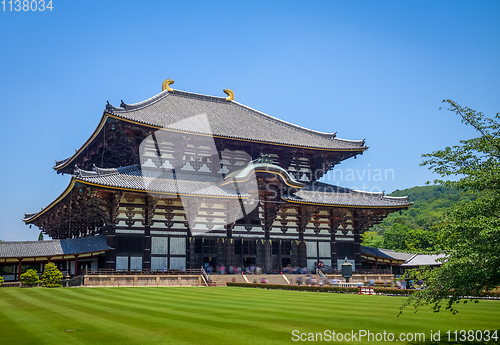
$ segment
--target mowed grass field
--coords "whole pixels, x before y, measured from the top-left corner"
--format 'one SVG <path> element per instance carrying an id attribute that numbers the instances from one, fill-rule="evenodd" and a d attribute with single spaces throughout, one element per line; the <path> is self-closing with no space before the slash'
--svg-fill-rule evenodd
<path id="1" fill-rule="evenodd" d="M 415 314 L 412 309 L 407 309 L 401 317 L 397 316 L 403 297 L 396 297 L 271 290 L 231 287 L 203 288 L 152 287 L 116 288 L 61 288 L 57 289 L 35 288 L 0 288 L 0 344 L 10 345 L 35 344 L 215 344 L 295 344 L 303 342 L 291 340 L 294 329 L 301 333 L 313 333 L 331 330 L 344 333 L 362 331 L 395 333 L 396 340 L 400 333 L 425 333 L 426 341 L 417 344 L 429 344 L 430 332 L 441 330 L 442 340 L 447 330 L 492 330 L 500 328 L 500 301 L 482 301 L 477 304 L 469 303 L 460 308 L 460 313 L 453 315 L 445 311 L 433 313 L 427 307 Z M 340 342 L 352 344 L 368 344 L 366 340 L 355 342 Z"/>

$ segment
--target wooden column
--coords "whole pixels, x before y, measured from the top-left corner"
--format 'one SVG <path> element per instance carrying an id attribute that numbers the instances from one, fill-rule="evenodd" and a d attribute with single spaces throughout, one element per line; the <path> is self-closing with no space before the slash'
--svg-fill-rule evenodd
<path id="1" fill-rule="evenodd" d="M 76 277 L 78 274 L 78 255 L 75 255 L 75 268 L 74 273 Z"/>
<path id="2" fill-rule="evenodd" d="M 102 228 L 102 233 L 106 234 L 106 240 L 107 244 L 111 249 L 106 252 L 105 255 L 105 268 L 114 269 L 116 268 L 116 245 L 115 226 L 113 225 L 109 225 Z"/>
<path id="3" fill-rule="evenodd" d="M 264 239 L 264 273 L 268 274 L 272 273 L 272 243 L 270 239 L 266 239 L 265 241 Z"/>
<path id="4" fill-rule="evenodd" d="M 355 228 L 354 231 L 354 240 L 355 260 L 355 269 L 361 269 L 361 255 L 360 238 L 360 234 L 359 229 Z"/>
<path id="5" fill-rule="evenodd" d="M 224 249 L 224 238 L 218 238 L 217 241 L 217 248 L 216 265 L 220 266 L 221 265 L 225 264 Z M 202 263 L 203 265 L 203 261 L 202 259 Z"/>
<path id="6" fill-rule="evenodd" d="M 187 242 L 187 255 L 188 261 L 186 266 L 190 269 L 194 269 L 198 267 L 195 267 L 195 237 L 189 237 Z"/>
<path id="7" fill-rule="evenodd" d="M 298 253 L 299 261 L 299 267 L 304 268 L 302 267 L 307 267 L 307 258 L 306 243 L 303 239 L 303 233 L 299 233 Z"/>
<path id="8" fill-rule="evenodd" d="M 333 269 L 338 269 L 337 264 L 338 257 L 337 256 L 336 232 L 343 219 L 343 213 L 334 211 L 335 210 L 329 210 L 329 230 L 331 237 L 330 241 L 331 257 L 331 265 Z"/>
<path id="9" fill-rule="evenodd" d="M 332 269 L 338 269 L 337 264 L 337 251 L 336 236 L 335 231 L 331 231 L 331 239 L 330 243 L 331 255 L 331 265 Z"/>
<path id="10" fill-rule="evenodd" d="M 280 272 L 282 269 L 282 240 L 277 240 L 278 242 L 278 266 L 277 268 Z"/>
<path id="11" fill-rule="evenodd" d="M 263 245 L 264 240 L 260 239 L 258 239 L 256 245 L 256 266 L 259 266 L 260 268 L 264 267 L 265 263 L 264 244 Z"/>
<path id="12" fill-rule="evenodd" d="M 299 242 L 294 240 L 293 242 L 292 240 L 292 255 L 291 262 L 292 266 L 297 267 L 299 267 L 299 255 L 298 244 Z"/>
<path id="13" fill-rule="evenodd" d="M 299 245 L 298 251 L 299 257 L 299 267 L 304 268 L 302 267 L 307 267 L 307 257 L 306 244 L 304 240 L 304 233 L 311 218 L 313 214 L 317 209 L 317 207 L 311 206 L 302 206 L 298 208 L 298 219 L 297 223 L 298 227 Z"/>
<path id="14" fill-rule="evenodd" d="M 17 259 L 19 260 L 18 269 L 18 278 L 19 282 L 21 280 L 20 275 L 21 277 L 21 272 L 22 266 L 21 268 L 22 259 Z"/>
<path id="15" fill-rule="evenodd" d="M 354 215 L 353 224 L 354 243 L 355 259 L 355 269 L 361 269 L 362 264 L 361 249 L 361 244 L 360 234 L 369 224 L 368 222 L 369 218 L 360 211 L 356 211 L 352 214 Z"/>
<path id="16" fill-rule="evenodd" d="M 158 201 L 159 200 L 151 196 L 146 196 L 146 204 L 144 224 L 144 240 L 143 257 L 142 268 L 147 270 L 151 269 L 151 236 L 150 229 L 153 222 L 154 215 Z"/>
<path id="17" fill-rule="evenodd" d="M 234 268 L 234 239 L 232 238 L 228 238 L 225 243 L 225 254 L 226 260 L 225 261 L 226 269 L 226 273 L 228 270 L 229 266 L 233 266 Z"/>

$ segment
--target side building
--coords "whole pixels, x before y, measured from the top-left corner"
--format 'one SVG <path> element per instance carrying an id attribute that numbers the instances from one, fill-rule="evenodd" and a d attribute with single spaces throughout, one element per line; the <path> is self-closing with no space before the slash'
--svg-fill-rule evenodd
<path id="1" fill-rule="evenodd" d="M 361 268 L 362 260 L 360 235 L 390 213 L 404 209 L 411 205 L 407 197 L 389 197 L 381 193 L 369 193 L 323 183 L 318 180 L 343 160 L 362 154 L 368 148 L 363 141 L 338 139 L 334 133 L 322 133 L 285 122 L 236 102 L 231 90 L 224 90 L 229 97 L 216 97 L 175 90 L 170 87 L 173 81 L 166 80 L 161 93 L 143 102 L 113 107 L 108 103 L 98 126 L 81 148 L 72 156 L 55 164 L 56 173 L 71 174 L 71 181 L 62 194 L 40 212 L 24 215 L 25 224 L 34 224 L 53 239 L 76 239 L 84 237 L 105 236 L 108 248 L 98 261 L 99 268 L 123 270 L 154 270 L 211 267 L 245 267 L 256 265 L 271 273 L 289 265 L 313 269 L 320 259 L 328 267 L 337 268 L 346 256 L 357 268 Z"/>

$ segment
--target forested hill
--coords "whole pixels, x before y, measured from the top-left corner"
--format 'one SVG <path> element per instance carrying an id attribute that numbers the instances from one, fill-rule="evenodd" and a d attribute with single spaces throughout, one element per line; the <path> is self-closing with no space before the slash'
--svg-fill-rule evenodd
<path id="1" fill-rule="evenodd" d="M 473 197 L 469 194 L 464 194 L 455 189 L 439 185 L 415 187 L 402 190 L 397 190 L 388 195 L 391 196 L 404 196 L 409 195 L 409 200 L 415 203 L 408 209 L 403 211 L 390 214 L 381 224 L 375 226 L 363 235 L 363 245 L 389 249 L 402 250 L 419 250 L 432 249 L 436 241 L 436 230 L 432 227 L 442 221 L 445 211 L 450 208 L 452 204 L 465 200 L 471 200 Z"/>
<path id="2" fill-rule="evenodd" d="M 421 228 L 427 230 L 442 219 L 443 212 L 453 204 L 463 200 L 471 200 L 471 195 L 463 195 L 456 189 L 439 185 L 426 186 L 414 187 L 402 190 L 397 190 L 388 195 L 393 196 L 404 196 L 409 195 L 409 200 L 415 203 L 410 208 L 400 213 L 393 213 L 384 221 L 385 225 L 392 225 L 397 219 L 404 220 L 405 224 L 414 229 Z"/>

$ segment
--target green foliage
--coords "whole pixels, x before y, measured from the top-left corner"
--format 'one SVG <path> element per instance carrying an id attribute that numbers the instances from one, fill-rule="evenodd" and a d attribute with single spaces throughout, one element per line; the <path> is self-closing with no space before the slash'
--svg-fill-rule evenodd
<path id="1" fill-rule="evenodd" d="M 3 277 L 1 275 L 0 278 L 0 287 L 4 281 Z"/>
<path id="2" fill-rule="evenodd" d="M 43 241 L 43 233 L 44 232 L 40 231 L 38 239 L 38 241 Z"/>
<path id="3" fill-rule="evenodd" d="M 42 286 L 45 287 L 62 287 L 61 281 L 63 277 L 62 273 L 59 271 L 54 263 L 49 262 L 45 265 L 45 269 L 43 274 L 42 277 L 43 282 Z"/>
<path id="4" fill-rule="evenodd" d="M 434 311 L 439 311 L 443 303 L 453 313 L 457 313 L 456 304 L 462 301 L 467 302 L 467 296 L 477 296 L 494 289 L 500 285 L 500 124 L 500 113 L 493 118 L 487 118 L 481 113 L 468 108 L 464 108 L 452 101 L 446 100 L 451 106 L 450 110 L 461 116 L 462 122 L 475 128 L 479 133 L 478 137 L 467 140 L 461 140 L 460 144 L 424 155 L 428 159 L 422 163 L 444 178 L 451 176 L 461 176 L 459 180 L 434 181 L 472 194 L 476 197 L 466 201 L 457 202 L 445 216 L 443 221 L 439 225 L 439 251 L 448 255 L 439 268 L 414 270 L 409 273 L 414 279 L 424 279 L 428 287 L 411 296 L 402 306 L 401 310 L 409 305 L 419 306 L 430 304 Z"/>
<path id="5" fill-rule="evenodd" d="M 363 245 L 371 247 L 380 248 L 384 247 L 383 246 L 384 241 L 384 237 L 381 235 L 376 231 L 367 231 L 361 235 L 363 239 Z"/>
<path id="6" fill-rule="evenodd" d="M 359 291 L 359 289 L 355 287 L 344 287 L 320 286 L 288 285 L 266 284 L 238 283 L 226 282 L 227 286 L 257 288 L 279 290 L 311 291 L 316 292 L 327 292 L 344 293 L 357 294 Z M 399 295 L 410 295 L 416 292 L 418 290 L 399 289 L 387 287 L 374 287 L 374 294 Z"/>
<path id="7" fill-rule="evenodd" d="M 40 280 L 37 271 L 33 269 L 30 269 L 25 272 L 26 273 L 21 274 L 20 279 L 21 279 L 21 283 L 26 286 L 32 286 L 40 282 Z"/>
<path id="8" fill-rule="evenodd" d="M 414 187 L 402 190 L 397 190 L 388 195 L 393 196 L 404 196 L 409 195 L 409 200 L 414 203 L 410 208 L 399 213 L 391 213 L 382 223 L 382 227 L 387 228 L 395 223 L 402 223 L 413 229 L 418 229 L 429 230 L 443 221 L 445 212 L 455 203 L 462 201 L 469 201 L 475 199 L 475 195 L 468 193 L 462 193 L 457 189 L 452 187 L 440 185 L 426 186 Z"/>
<path id="9" fill-rule="evenodd" d="M 452 204 L 457 202 L 474 200 L 476 196 L 470 193 L 461 193 L 458 189 L 451 187 L 438 185 L 428 186 L 414 187 L 402 190 L 397 190 L 390 194 L 390 196 L 404 196 L 409 195 L 410 201 L 414 203 L 408 210 L 390 214 L 382 223 L 374 226 L 371 231 L 367 232 L 363 235 L 363 245 L 373 247 L 415 252 L 434 250 L 438 241 L 437 232 L 437 226 L 442 223 L 445 216 L 445 212 L 450 208 Z"/>
<path id="10" fill-rule="evenodd" d="M 409 251 L 414 252 L 430 250 L 434 247 L 437 241 L 437 232 L 433 229 L 428 230 L 418 229 L 414 229 L 402 222 L 402 218 L 398 218 L 391 226 L 386 229 L 383 229 L 382 235 L 377 231 L 370 231 L 366 232 L 362 235 L 363 239 L 363 245 L 380 248 L 391 249 L 401 251 Z"/>
<path id="11" fill-rule="evenodd" d="M 237 283 L 227 282 L 226 285 L 229 286 L 243 287 L 258 288 L 266 289 L 283 290 L 308 291 L 319 292 L 326 292 L 349 293 L 358 293 L 358 288 L 354 287 L 346 287 L 318 286 L 292 285 L 265 284 L 243 283 Z"/>

